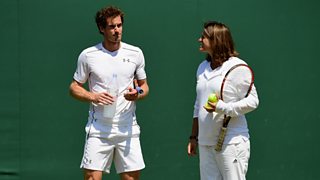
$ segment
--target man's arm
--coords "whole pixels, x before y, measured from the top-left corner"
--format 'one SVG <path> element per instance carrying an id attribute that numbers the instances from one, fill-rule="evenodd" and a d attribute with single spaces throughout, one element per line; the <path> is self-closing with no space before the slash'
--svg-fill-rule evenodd
<path id="1" fill-rule="evenodd" d="M 145 79 L 141 80 L 137 80 L 137 84 L 143 91 L 143 93 L 141 94 L 139 94 L 138 99 L 142 99 L 148 95 L 149 91 L 149 87 L 147 83 L 147 80 Z"/>
<path id="2" fill-rule="evenodd" d="M 81 101 L 88 102 L 92 102 L 98 104 L 110 104 L 114 102 L 114 100 L 112 96 L 105 92 L 101 93 L 94 93 L 86 90 L 83 86 L 84 85 L 80 83 L 74 80 L 73 80 L 70 85 L 70 87 L 69 91 L 71 96 Z"/>

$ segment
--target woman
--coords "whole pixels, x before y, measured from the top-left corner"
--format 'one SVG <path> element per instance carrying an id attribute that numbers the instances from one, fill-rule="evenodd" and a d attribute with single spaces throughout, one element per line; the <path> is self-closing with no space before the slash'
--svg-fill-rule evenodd
<path id="1" fill-rule="evenodd" d="M 207 53 L 207 58 L 199 66 L 197 72 L 197 82 L 196 89 L 197 95 L 194 107 L 194 111 L 192 131 L 188 145 L 188 154 L 192 156 L 196 154 L 196 149 L 199 145 L 200 173 L 202 180 L 244 180 L 248 169 L 248 163 L 250 155 L 250 145 L 248 129 L 245 114 L 257 108 L 259 101 L 255 86 L 253 85 L 251 90 L 248 96 L 236 101 L 224 101 L 220 98 L 218 101 L 205 106 L 210 93 L 216 93 L 219 98 L 221 84 L 225 75 L 230 68 L 237 64 L 247 64 L 239 58 L 235 49 L 230 30 L 226 25 L 215 21 L 211 21 L 204 24 L 204 31 L 198 41 L 201 43 L 200 50 L 202 52 Z M 225 115 L 231 117 L 221 151 L 216 151 L 215 148 Z"/>

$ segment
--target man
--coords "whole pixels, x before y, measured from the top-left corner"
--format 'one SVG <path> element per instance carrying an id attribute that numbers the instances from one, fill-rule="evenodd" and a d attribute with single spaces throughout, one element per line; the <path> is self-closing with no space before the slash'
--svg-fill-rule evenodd
<path id="1" fill-rule="evenodd" d="M 125 43 L 121 41 L 124 15 L 120 9 L 111 6 L 102 9 L 98 11 L 95 18 L 99 31 L 103 36 L 103 42 L 82 51 L 79 57 L 77 68 L 70 86 L 70 94 L 75 98 L 79 100 L 89 102 L 90 106 L 88 121 L 86 128 L 87 135 L 81 166 L 84 170 L 85 179 L 101 180 L 103 172 L 110 173 L 110 167 L 113 161 L 116 169 L 122 180 L 134 180 L 139 179 L 141 169 L 145 167 L 139 140 L 140 130 L 136 120 L 135 110 L 136 108 L 135 101 L 142 99 L 148 94 L 149 90 L 146 78 L 144 57 L 140 48 Z M 107 92 L 110 81 L 116 75 L 117 79 L 118 91 L 117 97 Z M 104 111 L 115 103 L 116 105 L 116 112 L 112 118 L 104 116 Z M 89 91 L 82 86 L 88 81 Z M 137 87 L 141 88 L 142 91 L 137 91 Z"/>

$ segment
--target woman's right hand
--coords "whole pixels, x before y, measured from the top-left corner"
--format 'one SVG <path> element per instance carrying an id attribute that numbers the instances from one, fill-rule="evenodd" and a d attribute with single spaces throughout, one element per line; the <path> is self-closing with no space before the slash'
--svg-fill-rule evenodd
<path id="1" fill-rule="evenodd" d="M 190 139 L 188 145 L 187 149 L 189 157 L 190 156 L 195 156 L 197 153 L 197 147 L 198 143 L 197 143 L 196 139 Z"/>
<path id="2" fill-rule="evenodd" d="M 217 102 L 207 102 L 207 105 L 203 106 L 204 109 L 206 109 L 206 111 L 210 113 L 214 112 L 216 108 Z"/>

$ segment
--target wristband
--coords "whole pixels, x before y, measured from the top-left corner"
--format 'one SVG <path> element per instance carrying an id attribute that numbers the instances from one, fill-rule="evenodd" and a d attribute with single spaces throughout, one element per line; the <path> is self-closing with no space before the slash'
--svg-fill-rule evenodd
<path id="1" fill-rule="evenodd" d="M 144 91 L 143 90 L 141 87 L 137 86 L 135 89 L 137 90 L 138 94 L 143 94 Z"/>
<path id="2" fill-rule="evenodd" d="M 198 140 L 197 136 L 191 136 L 190 135 L 189 140 L 195 139 L 197 142 Z"/>

